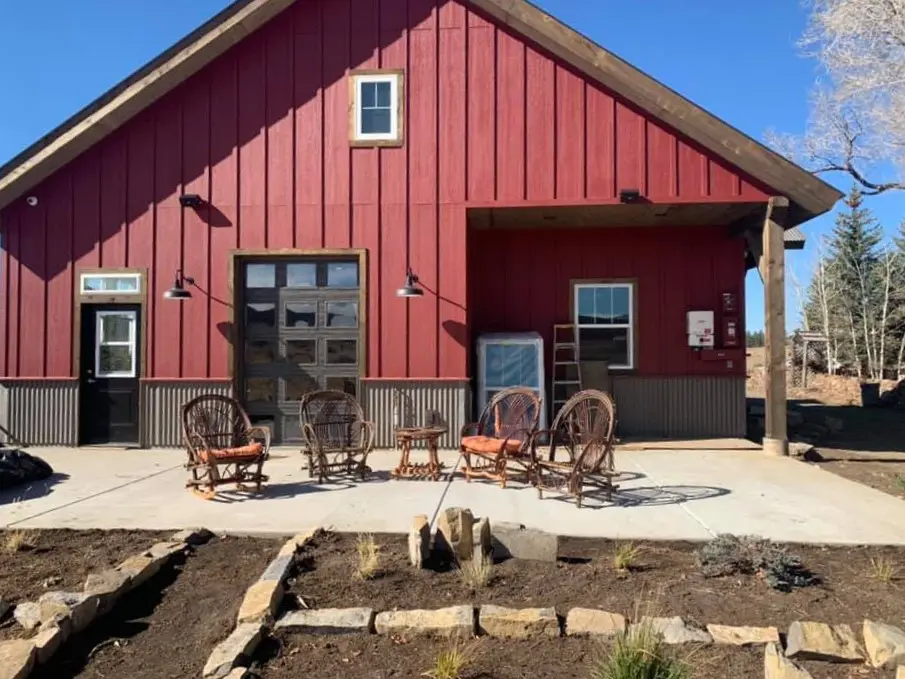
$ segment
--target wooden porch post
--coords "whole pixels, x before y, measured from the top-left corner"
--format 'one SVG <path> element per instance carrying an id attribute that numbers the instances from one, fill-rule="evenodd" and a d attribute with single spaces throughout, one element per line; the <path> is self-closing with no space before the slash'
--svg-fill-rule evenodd
<path id="1" fill-rule="evenodd" d="M 760 273 L 764 282 L 765 320 L 765 433 L 763 441 L 763 449 L 766 454 L 780 456 L 788 455 L 786 380 L 785 276 L 784 245 L 784 227 L 789 201 L 783 197 L 772 197 L 768 202 L 762 236 L 762 253 L 759 264 Z"/>

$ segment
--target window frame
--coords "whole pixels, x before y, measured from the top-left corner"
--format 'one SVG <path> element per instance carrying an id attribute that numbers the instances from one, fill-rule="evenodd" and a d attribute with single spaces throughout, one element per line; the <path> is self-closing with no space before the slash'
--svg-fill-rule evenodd
<path id="1" fill-rule="evenodd" d="M 79 294 L 85 296 L 91 297 L 101 295 L 117 295 L 127 297 L 136 297 L 143 294 L 143 277 L 140 272 L 132 271 L 98 271 L 94 272 L 80 272 L 79 277 Z M 119 290 L 88 290 L 85 286 L 88 279 L 120 279 L 133 280 L 137 283 L 135 289 Z"/>
<path id="2" fill-rule="evenodd" d="M 104 310 L 95 311 L 96 327 L 95 332 L 94 363 L 95 377 L 103 379 L 134 379 L 138 377 L 137 338 L 138 312 L 134 310 Z M 131 364 L 129 371 L 101 371 L 101 348 L 105 346 L 128 346 L 131 350 Z M 104 318 L 113 316 L 126 317 L 130 318 L 129 337 L 125 340 L 105 340 L 104 333 Z"/>
<path id="3" fill-rule="evenodd" d="M 576 340 L 579 344 L 579 359 L 583 361 L 580 350 L 580 335 L 582 329 L 627 329 L 627 346 L 628 360 L 627 364 L 616 364 L 608 363 L 608 369 L 616 371 L 632 371 L 638 369 L 637 352 L 637 281 L 633 279 L 614 279 L 610 280 L 586 280 L 572 281 L 572 318 L 575 325 Z M 602 288 L 612 289 L 617 288 L 624 288 L 628 290 L 628 307 L 629 323 L 585 324 L 579 322 L 579 292 L 584 289 L 599 289 Z"/>
<path id="4" fill-rule="evenodd" d="M 400 146 L 404 145 L 405 89 L 404 71 L 400 69 L 361 69 L 351 71 L 349 76 L 350 90 L 350 115 L 349 128 L 350 144 L 355 147 Z M 362 115 L 360 91 L 362 83 L 390 82 L 391 90 L 391 100 L 390 113 L 391 131 L 387 133 L 363 133 L 361 129 Z"/>

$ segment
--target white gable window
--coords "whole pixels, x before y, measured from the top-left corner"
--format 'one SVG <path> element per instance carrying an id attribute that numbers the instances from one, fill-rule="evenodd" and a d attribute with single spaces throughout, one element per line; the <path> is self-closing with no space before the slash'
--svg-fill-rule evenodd
<path id="1" fill-rule="evenodd" d="M 350 125 L 353 145 L 369 146 L 367 145 L 401 145 L 403 137 L 403 75 L 401 71 L 356 71 L 351 74 L 351 92 L 352 102 L 351 111 L 353 118 Z"/>

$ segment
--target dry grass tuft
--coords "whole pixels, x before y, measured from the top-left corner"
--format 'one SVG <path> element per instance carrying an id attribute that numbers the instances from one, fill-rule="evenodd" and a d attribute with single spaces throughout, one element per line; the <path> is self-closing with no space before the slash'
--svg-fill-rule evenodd
<path id="1" fill-rule="evenodd" d="M 689 679 L 693 677 L 692 666 L 687 659 L 680 658 L 675 649 L 666 645 L 649 623 L 640 623 L 616 637 L 610 646 L 602 646 L 598 657 L 593 661 L 589 675 L 590 679 Z"/>
<path id="2" fill-rule="evenodd" d="M 875 579 L 886 584 L 889 584 L 897 579 L 898 572 L 892 561 L 888 557 L 875 557 L 870 558 L 870 575 Z"/>
<path id="3" fill-rule="evenodd" d="M 489 585 L 493 577 L 493 559 L 489 556 L 485 555 L 478 559 L 477 558 L 457 564 L 456 569 L 463 583 L 470 589 L 476 591 L 481 589 Z"/>
<path id="4" fill-rule="evenodd" d="M 461 679 L 464 671 L 472 661 L 472 653 L 462 644 L 457 640 L 448 648 L 441 651 L 437 656 L 431 669 L 421 675 L 432 679 Z"/>
<path id="5" fill-rule="evenodd" d="M 626 573 L 634 569 L 637 565 L 637 560 L 640 554 L 640 549 L 633 542 L 619 544 L 614 551 L 612 562 L 612 566 L 617 572 Z"/>
<path id="6" fill-rule="evenodd" d="M 38 535 L 36 531 L 16 530 L 6 531 L 4 538 L 4 551 L 7 553 L 14 553 L 32 549 L 37 546 L 38 539 Z"/>
<path id="7" fill-rule="evenodd" d="M 380 559 L 379 548 L 372 534 L 361 534 L 358 536 L 357 547 L 358 561 L 354 577 L 361 580 L 368 580 L 373 579 L 380 574 Z"/>

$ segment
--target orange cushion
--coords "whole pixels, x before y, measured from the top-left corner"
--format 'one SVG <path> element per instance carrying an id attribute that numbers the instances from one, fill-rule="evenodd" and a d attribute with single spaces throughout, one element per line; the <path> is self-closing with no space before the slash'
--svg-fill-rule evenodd
<path id="1" fill-rule="evenodd" d="M 469 450 L 480 453 L 493 454 L 498 454 L 501 450 L 504 444 L 505 439 L 478 435 L 480 436 L 470 436 L 462 438 L 462 445 Z M 509 439 L 506 443 L 506 451 L 510 453 L 517 453 L 520 449 L 522 445 L 522 441 L 513 439 Z"/>
<path id="2" fill-rule="evenodd" d="M 200 451 L 199 456 L 203 462 L 208 462 L 212 459 L 216 461 L 230 461 L 239 458 L 255 458 L 262 454 L 263 450 L 263 444 L 259 442 L 254 442 L 244 446 L 234 448 L 213 450 L 204 450 Z"/>

